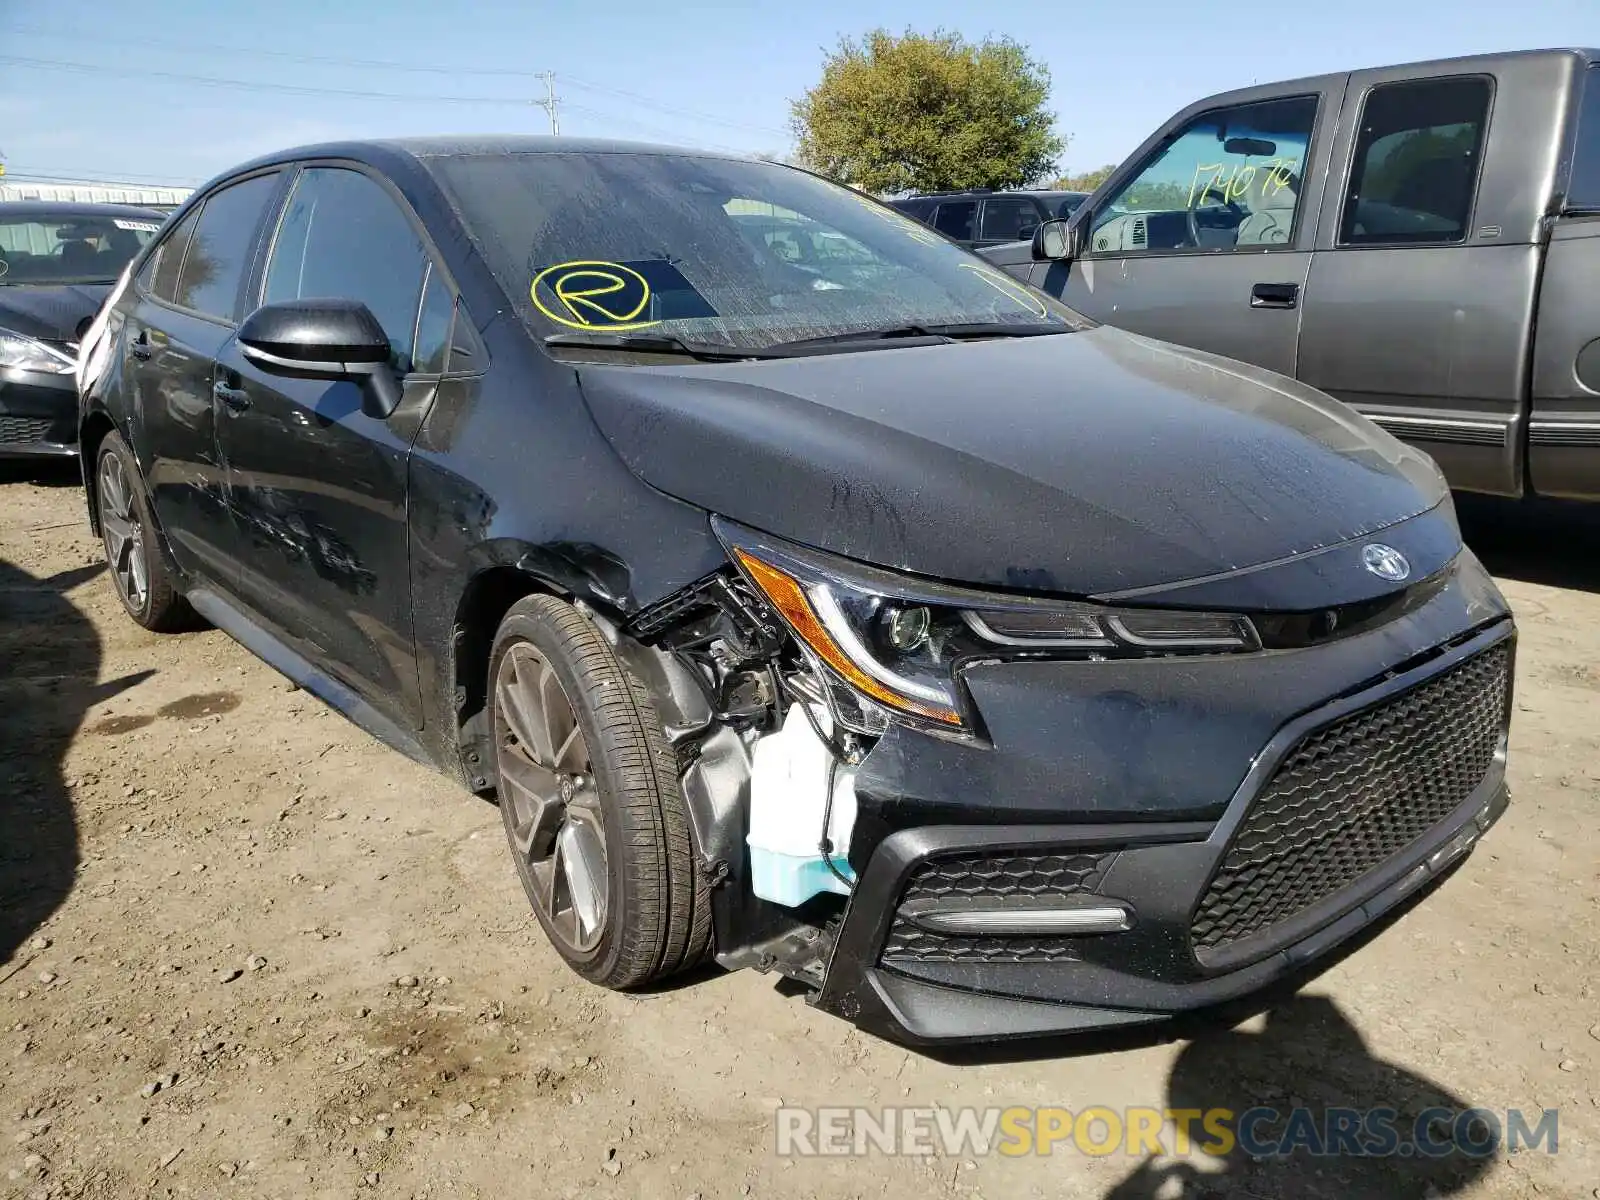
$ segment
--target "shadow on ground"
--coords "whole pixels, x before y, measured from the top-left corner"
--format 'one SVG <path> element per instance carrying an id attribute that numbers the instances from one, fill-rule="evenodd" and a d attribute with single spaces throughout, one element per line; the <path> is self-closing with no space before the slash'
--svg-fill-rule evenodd
<path id="1" fill-rule="evenodd" d="M 1260 1030 L 1217 1029 L 1197 1035 L 1181 1049 L 1168 1077 L 1165 1108 L 1193 1111 L 1196 1141 L 1206 1138 L 1199 1113 L 1228 1109 L 1242 1141 L 1245 1129 L 1253 1140 L 1214 1156 L 1147 1158 L 1108 1193 L 1104 1200 L 1222 1200 L 1235 1197 L 1422 1200 L 1458 1193 L 1492 1169 L 1495 1160 L 1468 1151 L 1487 1148 L 1488 1125 L 1456 1122 L 1458 1115 L 1474 1105 L 1410 1068 L 1374 1057 L 1356 1026 L 1330 997 L 1301 994 L 1268 1008 Z M 1416 1143 L 1440 1149 L 1438 1157 L 1405 1151 Z"/>
<path id="2" fill-rule="evenodd" d="M 28 482 L 42 487 L 83 487 L 83 481 L 78 460 L 74 458 L 63 459 L 49 458 L 32 459 L 19 458 L 15 459 L 0 459 L 0 483 Z"/>
<path id="3" fill-rule="evenodd" d="M 1600 505 L 1550 501 L 1510 501 L 1475 495 L 1457 495 L 1456 502 L 1464 539 L 1494 575 L 1528 582 L 1600 592 Z"/>
<path id="4" fill-rule="evenodd" d="M 105 683 L 97 683 L 101 660 L 100 641 L 89 620 L 64 594 L 104 569 L 98 564 L 40 579 L 0 559 L 0 963 L 26 956 L 25 945 L 32 934 L 61 904 L 71 890 L 79 861 L 77 825 L 62 770 L 64 755 L 87 710 L 154 673 L 146 671 Z"/>
<path id="5" fill-rule="evenodd" d="M 1450 1119 L 1475 1105 L 1408 1066 L 1375 1057 L 1353 1020 L 1330 998 L 1303 990 L 1321 975 L 1365 947 L 1437 892 L 1448 875 L 1424 888 L 1325 957 L 1266 988 L 1234 1002 L 1180 1016 L 1168 1022 L 1090 1035 L 940 1049 L 930 1055 L 948 1063 L 967 1065 L 1113 1053 L 1184 1041 L 1168 1076 L 1165 1095 L 1147 1101 L 1166 1110 L 1194 1110 L 1192 1133 L 1197 1146 L 1209 1140 L 1198 1115 L 1218 1108 L 1231 1111 L 1230 1128 L 1254 1108 L 1275 1110 L 1249 1122 L 1260 1141 L 1213 1154 L 1147 1157 L 1105 1195 L 1104 1200 L 1426 1200 L 1454 1195 L 1490 1170 L 1495 1160 L 1448 1148 L 1452 1137 L 1482 1138 L 1482 1127 L 1465 1124 L 1453 1130 Z M 1311 1153 L 1340 1146 L 1321 1144 L 1340 1113 L 1353 1111 L 1394 1130 L 1395 1151 L 1381 1155 Z M 1425 1121 L 1426 1136 L 1445 1150 L 1437 1156 L 1402 1153 L 1397 1144 L 1412 1142 L 1419 1115 L 1434 1109 L 1450 1111 L 1444 1125 Z M 1302 1138 L 1292 1153 L 1266 1156 L 1250 1153 L 1294 1134 Z M 1097 1102 L 1091 1096 L 1060 1099 L 1076 1111 Z M 1363 1146 L 1378 1146 L 1379 1126 L 1357 1135 Z M 1163 1135 L 1163 1149 L 1173 1150 L 1171 1127 Z M 1392 1116 L 1369 1117 L 1374 1110 L 1392 1110 Z"/>

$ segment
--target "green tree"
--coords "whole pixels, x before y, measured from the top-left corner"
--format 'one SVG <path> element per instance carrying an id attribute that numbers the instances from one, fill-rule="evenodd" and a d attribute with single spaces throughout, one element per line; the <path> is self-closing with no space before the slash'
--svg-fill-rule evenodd
<path id="1" fill-rule="evenodd" d="M 1097 188 L 1115 171 L 1117 164 L 1107 164 L 1098 168 L 1081 173 L 1058 176 L 1049 186 L 1054 189 L 1087 192 L 1092 192 Z"/>
<path id="2" fill-rule="evenodd" d="M 1049 92 L 1049 71 L 1016 42 L 1002 37 L 973 44 L 952 32 L 895 36 L 880 28 L 855 41 L 845 38 L 825 61 L 821 81 L 791 106 L 798 158 L 806 165 L 844 183 L 875 193 L 1017 187 L 1036 181 L 1052 171 L 1065 142 L 1054 133 L 1054 115 L 1045 106 Z"/>

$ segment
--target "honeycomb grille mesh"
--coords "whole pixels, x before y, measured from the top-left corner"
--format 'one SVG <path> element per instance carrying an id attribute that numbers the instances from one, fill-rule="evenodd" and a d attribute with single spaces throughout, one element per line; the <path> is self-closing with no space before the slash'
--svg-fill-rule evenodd
<path id="1" fill-rule="evenodd" d="M 1411 845 L 1466 800 L 1488 773 L 1505 726 L 1510 647 L 1502 644 L 1392 698 L 1342 718 L 1301 738 L 1249 809 L 1191 921 L 1191 940 L 1199 958 L 1269 929 L 1346 888 Z"/>
<path id="2" fill-rule="evenodd" d="M 884 961 L 951 962 L 1039 962 L 1072 961 L 1078 957 L 1077 939 L 1062 936 L 1000 937 L 947 934 L 923 930 L 909 920 L 904 911 L 905 904 L 971 899 L 1043 899 L 1095 892 L 1116 854 L 1112 852 L 1051 855 L 997 855 L 967 854 L 935 857 L 917 867 L 901 896 L 901 909 L 896 915 L 882 954 Z"/>
<path id="3" fill-rule="evenodd" d="M 52 426 L 52 421 L 47 418 L 37 418 L 10 416 L 0 416 L 0 443 L 31 443 L 43 440 Z"/>

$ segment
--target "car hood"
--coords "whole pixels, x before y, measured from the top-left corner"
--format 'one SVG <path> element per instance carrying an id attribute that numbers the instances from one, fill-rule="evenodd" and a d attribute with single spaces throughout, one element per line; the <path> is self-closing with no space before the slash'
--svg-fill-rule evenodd
<path id="1" fill-rule="evenodd" d="M 634 473 L 663 492 L 782 538 L 875 564 L 964 583 L 1082 596 L 1157 587 L 1292 559 L 1372 533 L 1437 506 L 1447 493 L 1432 462 L 1325 395 L 1267 371 L 1103 327 L 1079 333 L 723 364 L 578 367 L 582 390 L 596 421 Z"/>
<path id="2" fill-rule="evenodd" d="M 36 285 L 0 285 L 0 327 L 34 338 L 52 341 L 76 341 L 95 314 L 112 284 Z"/>

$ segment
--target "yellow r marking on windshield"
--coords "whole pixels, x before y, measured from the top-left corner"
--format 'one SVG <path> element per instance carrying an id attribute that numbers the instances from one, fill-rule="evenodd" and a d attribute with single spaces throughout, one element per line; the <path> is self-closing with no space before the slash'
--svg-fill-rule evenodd
<path id="1" fill-rule="evenodd" d="M 582 330 L 603 331 L 621 331 L 641 328 L 661 323 L 656 320 L 636 320 L 648 307 L 652 294 L 648 283 L 638 271 L 618 263 L 601 260 L 573 260 L 548 267 L 538 273 L 530 286 L 530 299 L 542 314 L 559 324 Z M 558 312 L 546 305 L 538 293 L 542 282 L 556 298 L 566 313 Z M 637 288 L 637 299 L 631 294 Z"/>
<path id="2" fill-rule="evenodd" d="M 977 277 L 997 290 L 1027 307 L 1038 317 L 1046 318 L 1050 315 L 1048 309 L 1038 298 L 1033 296 L 1020 284 L 1003 274 L 975 264 L 963 263 L 960 268 L 973 272 Z"/>

